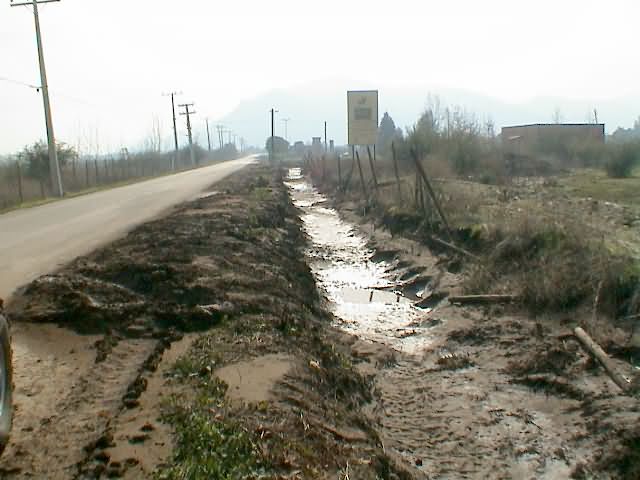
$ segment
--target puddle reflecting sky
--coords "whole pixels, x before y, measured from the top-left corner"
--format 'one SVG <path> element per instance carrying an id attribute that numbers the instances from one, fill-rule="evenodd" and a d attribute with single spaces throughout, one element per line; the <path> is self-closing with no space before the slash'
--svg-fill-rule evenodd
<path id="1" fill-rule="evenodd" d="M 383 291 L 378 289 L 393 287 L 394 283 L 388 274 L 391 265 L 385 262 L 375 263 L 370 261 L 374 252 L 368 248 L 366 238 L 359 234 L 354 226 L 342 220 L 336 210 L 328 207 L 327 200 L 301 174 L 300 169 L 290 169 L 286 183 L 290 190 L 295 205 L 303 211 L 302 218 L 305 230 L 311 241 L 306 253 L 312 270 L 319 284 L 326 292 L 331 303 L 332 313 L 341 320 L 339 326 L 348 332 L 364 338 L 385 343 L 401 351 L 417 353 L 430 342 L 428 329 L 420 326 L 421 322 L 429 317 L 429 312 L 415 307 L 409 300 L 390 291 Z"/>

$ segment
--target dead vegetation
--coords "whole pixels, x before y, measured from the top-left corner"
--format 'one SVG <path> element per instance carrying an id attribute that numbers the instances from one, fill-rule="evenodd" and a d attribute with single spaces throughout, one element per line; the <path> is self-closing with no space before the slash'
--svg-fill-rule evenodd
<path id="1" fill-rule="evenodd" d="M 535 394 L 552 397 L 567 407 L 566 420 L 573 422 L 572 412 L 581 411 L 593 444 L 578 433 L 565 443 L 594 452 L 587 460 L 581 458 L 573 476 L 580 478 L 633 478 L 637 473 L 637 440 L 633 425 L 624 418 L 637 418 L 637 400 L 624 379 L 612 382 L 609 374 L 579 344 L 572 330 L 581 325 L 611 358 L 614 371 L 631 378 L 638 376 L 632 365 L 637 362 L 640 267 L 640 211 L 635 200 L 635 178 L 615 180 L 585 169 L 561 173 L 556 169 L 511 172 L 486 168 L 493 178 L 479 176 L 489 158 L 470 147 L 482 145 L 481 138 L 465 144 L 474 159 L 465 165 L 463 154 L 456 165 L 442 155 L 446 142 L 435 127 L 435 136 L 428 136 L 419 124 L 406 141 L 418 135 L 424 143 L 421 157 L 417 156 L 429 180 L 410 162 L 409 151 L 396 150 L 399 172 L 396 176 L 391 152 L 369 167 L 365 152 L 360 151 L 362 176 L 349 159 L 342 159 L 342 182 L 338 182 L 333 160 L 311 160 L 307 166 L 315 184 L 347 215 L 357 214 L 368 229 L 384 228 L 394 237 L 402 237 L 429 247 L 444 273 L 462 277 L 449 295 L 454 301 L 447 312 L 453 317 L 462 310 L 483 313 L 471 326 L 454 327 L 446 333 L 445 347 L 454 353 L 464 349 L 464 354 L 446 354 L 421 371 L 434 382 L 447 381 L 447 394 L 428 389 L 430 397 L 452 398 L 456 391 L 449 383 L 453 378 L 472 389 L 480 389 L 488 380 L 473 372 L 476 367 L 496 384 L 487 386 L 535 405 Z M 401 393 L 389 386 L 394 402 L 405 406 Z M 594 404 L 608 413 L 592 419 Z M 557 457 L 568 465 L 577 464 L 564 453 Z M 395 242 L 386 240 L 378 246 L 389 250 Z M 586 149 L 580 154 L 590 158 L 598 152 Z M 477 398 L 497 397 L 488 389 Z M 425 427 L 439 431 L 440 426 L 425 421 Z M 394 380 L 413 378 L 410 373 L 404 373 Z M 498 372 L 490 372 L 495 362 L 502 365 Z M 446 428 L 441 434 L 446 438 L 451 433 Z M 616 418 L 608 423 L 606 414 Z M 545 448 L 538 444 L 537 455 Z M 515 315 L 518 322 L 506 320 Z M 502 383 L 508 377 L 509 388 Z"/>

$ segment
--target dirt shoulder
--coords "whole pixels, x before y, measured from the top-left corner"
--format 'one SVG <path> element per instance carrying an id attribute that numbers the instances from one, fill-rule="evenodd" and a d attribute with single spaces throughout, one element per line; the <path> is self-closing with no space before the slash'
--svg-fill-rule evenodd
<path id="1" fill-rule="evenodd" d="M 409 478 L 395 466 L 362 410 L 372 399 L 372 378 L 358 372 L 350 348 L 354 340 L 330 327 L 331 317 L 324 311 L 311 274 L 300 251 L 305 242 L 298 219 L 280 179 L 265 167 L 251 167 L 214 186 L 201 199 L 181 205 L 166 217 L 138 227 L 125 238 L 77 260 L 55 274 L 39 278 L 16 295 L 7 310 L 17 328 L 43 332 L 49 344 L 45 361 L 51 368 L 47 378 L 22 372 L 13 439 L 0 463 L 3 478 L 258 478 Z"/>

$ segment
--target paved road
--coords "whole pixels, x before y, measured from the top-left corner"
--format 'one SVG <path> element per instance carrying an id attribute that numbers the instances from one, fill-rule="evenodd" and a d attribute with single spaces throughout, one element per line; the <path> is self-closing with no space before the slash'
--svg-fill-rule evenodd
<path id="1" fill-rule="evenodd" d="M 8 298 L 16 288 L 71 261 L 78 256 L 88 253 L 97 247 L 123 235 L 133 227 L 156 216 L 171 206 L 195 197 L 213 183 L 254 161 L 253 156 L 113 189 L 0 215 L 0 298 Z"/>

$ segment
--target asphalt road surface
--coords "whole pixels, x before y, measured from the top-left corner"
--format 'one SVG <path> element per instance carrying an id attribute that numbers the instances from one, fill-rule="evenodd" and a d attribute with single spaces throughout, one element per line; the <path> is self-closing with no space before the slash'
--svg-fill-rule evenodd
<path id="1" fill-rule="evenodd" d="M 133 227 L 155 217 L 171 206 L 198 196 L 207 187 L 254 161 L 254 156 L 240 159 L 125 186 L 31 208 L 11 212 L 0 216 L 0 298 L 8 298 L 15 289 L 42 275 L 53 271 L 77 257 L 88 253 L 98 247 L 123 235 Z"/>

